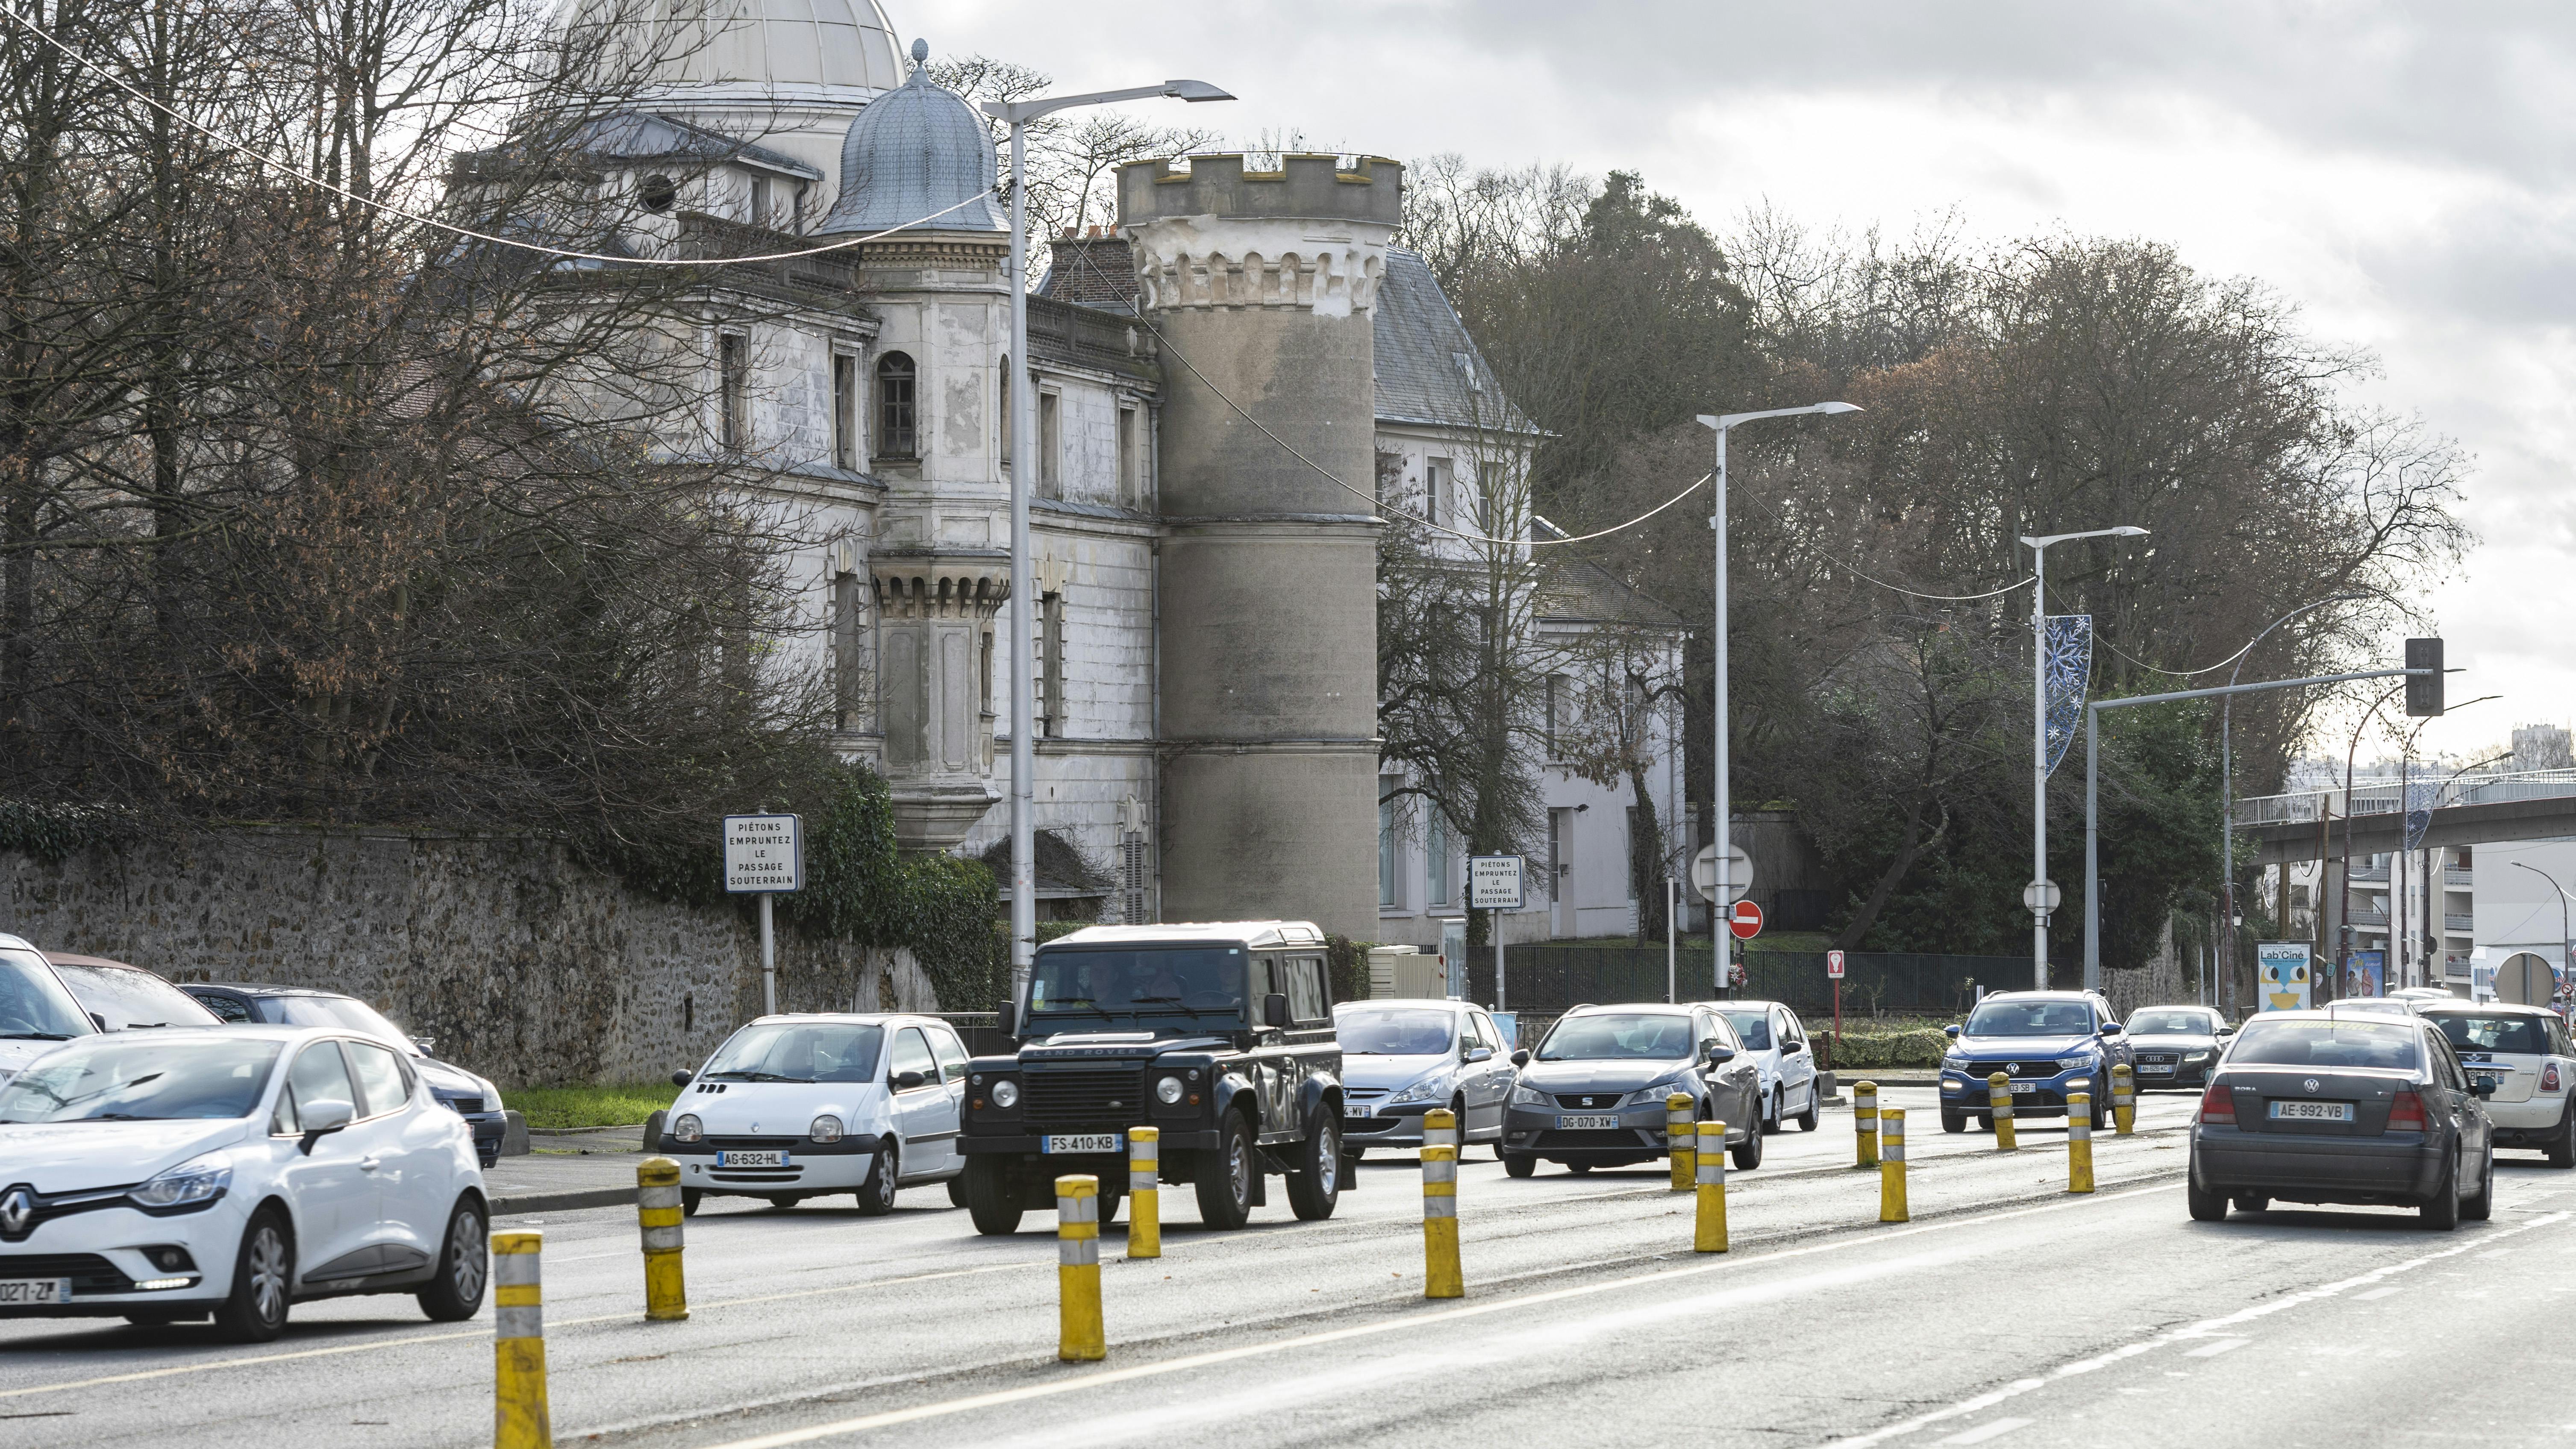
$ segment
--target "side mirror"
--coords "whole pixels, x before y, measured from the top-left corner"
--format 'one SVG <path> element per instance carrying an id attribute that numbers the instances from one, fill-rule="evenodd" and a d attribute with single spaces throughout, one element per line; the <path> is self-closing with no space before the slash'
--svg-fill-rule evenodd
<path id="1" fill-rule="evenodd" d="M 1005 1002 L 998 1008 L 996 1026 L 999 1033 L 1006 1036 L 1017 1036 L 1018 1015 L 1015 1003 Z"/>
<path id="2" fill-rule="evenodd" d="M 345 1129 L 350 1123 L 354 1114 L 353 1104 L 343 1100 L 324 1098 L 300 1105 L 298 1113 L 302 1134 L 299 1150 L 308 1156 L 315 1142 L 323 1136 Z"/>
<path id="3" fill-rule="evenodd" d="M 421 1055 L 426 1056 L 434 1056 L 434 1050 L 437 1039 L 433 1037 L 413 1036 L 407 1039 L 418 1048 Z"/>
<path id="4" fill-rule="evenodd" d="M 103 1033 L 109 1030 L 106 1021 L 100 1013 L 94 1012 L 88 1012 L 88 1017 L 94 1025 L 97 1031 Z"/>
<path id="5" fill-rule="evenodd" d="M 2499 1083 L 2492 1077 L 2481 1075 L 2472 1075 L 2468 1078 L 2470 1092 L 2479 1099 L 2490 1098 L 2496 1091 Z"/>
<path id="6" fill-rule="evenodd" d="M 2104 1037 L 2119 1035 L 2124 1032 L 2124 1028 L 2120 1023 L 2112 1022 L 2103 1024 L 2097 1028 L 2097 1033 Z"/>
<path id="7" fill-rule="evenodd" d="M 891 1084 L 898 1090 L 912 1090 L 924 1086 L 928 1079 L 924 1073 L 916 1070 L 905 1070 L 895 1074 Z"/>
<path id="8" fill-rule="evenodd" d="M 1479 1063 L 1491 1059 L 1494 1054 L 1493 1049 L 1479 1044 L 1471 1050 L 1465 1060 L 1470 1064 Z"/>
<path id="9" fill-rule="evenodd" d="M 675 1088 L 687 1088 L 693 1080 L 693 1073 L 686 1069 L 673 1071 L 670 1080 Z"/>
<path id="10" fill-rule="evenodd" d="M 1511 1057 L 1511 1061 L 1516 1068 L 1523 1068 L 1527 1066 L 1532 1054 L 1526 1049 L 1519 1049 L 1514 1051 Z"/>
<path id="11" fill-rule="evenodd" d="M 1737 1054 L 1734 1050 L 1714 1041 L 1709 1041 L 1702 1044 L 1702 1053 L 1705 1061 L 1712 1065 L 1720 1065 L 1733 1059 Z"/>
<path id="12" fill-rule="evenodd" d="M 1783 1055 L 1797 1054 L 1806 1051 L 1805 1043 L 1798 1041 L 1790 1041 L 1783 1044 L 1781 1050 Z"/>
<path id="13" fill-rule="evenodd" d="M 2237 1027 L 2233 1024 L 2222 1024 L 2217 1030 L 2215 1035 L 2221 1037 L 2230 1036 L 2236 1033 Z"/>
<path id="14" fill-rule="evenodd" d="M 1945 1035 L 1953 1039 L 1959 1038 L 1962 1028 L 1957 1024 L 1950 1024 L 1943 1028 Z"/>
<path id="15" fill-rule="evenodd" d="M 1288 998 L 1284 993 L 1267 993 L 1263 999 L 1263 1020 L 1266 1027 L 1284 1029 L 1290 1025 L 1290 1014 Z"/>

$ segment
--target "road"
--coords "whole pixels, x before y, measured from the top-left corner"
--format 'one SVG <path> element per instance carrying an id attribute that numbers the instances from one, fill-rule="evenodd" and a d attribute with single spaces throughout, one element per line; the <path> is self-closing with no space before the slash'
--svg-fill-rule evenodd
<path id="1" fill-rule="evenodd" d="M 1329 1223 L 1294 1223 L 1277 1188 L 1251 1230 L 1202 1232 L 1186 1190 L 1167 1192 L 1165 1257 L 1125 1262 L 1122 1228 L 1104 1233 L 1105 1364 L 1058 1365 L 1052 1223 L 1033 1213 L 1017 1238 L 981 1239 L 938 1190 L 908 1193 L 888 1219 L 812 1202 L 786 1213 L 715 1199 L 687 1226 L 691 1321 L 643 1324 L 636 1232 L 628 1210 L 544 1214 L 543 1226 L 552 1405 L 558 1443 L 740 1449 L 797 1443 L 1082 1446 L 1201 1440 L 1281 1445 L 1493 1440 L 1538 1429 L 1556 1444 L 2038 1444 L 2559 1443 L 2576 1425 L 2555 1367 L 2576 1302 L 2576 1174 L 2548 1171 L 2529 1153 L 2500 1158 L 2495 1221 L 2433 1234 L 2407 1213 L 2359 1209 L 2271 1212 L 2204 1226 L 2186 1219 L 2179 1180 L 2189 1096 L 2150 1097 L 2135 1137 L 2096 1139 L 2100 1192 L 2066 1195 L 2062 1130 L 2037 1126 L 2016 1154 L 1930 1130 L 1929 1092 L 1894 1091 L 1916 1124 L 1912 1223 L 1879 1225 L 1875 1176 L 1850 1170 L 1850 1113 L 1771 1138 L 1764 1167 L 1730 1176 L 1731 1253 L 1693 1255 L 1688 1198 L 1664 1192 L 1662 1169 L 1509 1180 L 1484 1148 L 1459 1173 L 1467 1298 L 1422 1300 L 1418 1172 L 1409 1158 L 1370 1163 Z M 310 1304 L 276 1345 L 227 1347 L 196 1326 L 150 1331 L 58 1320 L 0 1326 L 0 1446 L 467 1446 L 490 1442 L 490 1322 L 431 1326 L 403 1298 Z"/>

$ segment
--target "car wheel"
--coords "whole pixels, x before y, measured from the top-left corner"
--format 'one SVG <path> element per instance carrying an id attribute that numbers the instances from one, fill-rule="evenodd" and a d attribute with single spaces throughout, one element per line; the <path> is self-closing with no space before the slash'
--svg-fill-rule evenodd
<path id="1" fill-rule="evenodd" d="M 970 1156 L 963 1179 L 966 1185 L 967 1206 L 976 1230 L 982 1235 L 1011 1235 L 1017 1231 L 1025 1211 L 1022 1195 L 1008 1164 L 993 1156 Z"/>
<path id="2" fill-rule="evenodd" d="M 1576 1161 L 1565 1164 L 1569 1173 L 1579 1176 L 1588 1175 L 1592 1170 L 1593 1164 L 1587 1161 Z"/>
<path id="3" fill-rule="evenodd" d="M 2270 1205 L 2269 1197 L 2261 1194 L 2245 1193 L 2236 1195 L 2232 1201 L 2233 1208 L 2240 1212 L 2254 1213 L 2267 1211 Z"/>
<path id="4" fill-rule="evenodd" d="M 2089 1107 L 2093 1129 L 2097 1132 L 2109 1131 L 2113 1124 L 2113 1109 L 2108 1090 L 2095 1093 Z"/>
<path id="5" fill-rule="evenodd" d="M 1990 1111 L 1975 1114 L 1976 1130 L 1988 1132 L 1992 1131 L 1994 1119 Z"/>
<path id="6" fill-rule="evenodd" d="M 1945 1133 L 1956 1134 L 1965 1133 L 1968 1125 L 1967 1113 L 1943 1107 L 1940 1114 L 1941 1127 Z"/>
<path id="7" fill-rule="evenodd" d="M 471 1197 L 461 1197 L 452 1211 L 434 1277 L 416 1296 L 427 1318 L 440 1322 L 462 1321 L 474 1317 L 483 1302 L 488 1276 L 488 1225 L 481 1207 Z"/>
<path id="8" fill-rule="evenodd" d="M 1307 1138 L 1300 1150 L 1300 1170 L 1286 1175 L 1287 1196 L 1296 1219 L 1317 1222 L 1331 1217 L 1337 1203 L 1343 1163 L 1337 1117 L 1319 1111 L 1309 1120 Z"/>
<path id="9" fill-rule="evenodd" d="M 1816 1132 L 1819 1128 L 1821 1091 L 1812 1078 L 1808 1086 L 1808 1095 L 1805 1108 L 1794 1120 L 1803 1132 Z"/>
<path id="10" fill-rule="evenodd" d="M 682 1209 L 685 1217 L 693 1217 L 698 1213 L 703 1196 L 702 1189 L 684 1189 L 682 1195 Z"/>
<path id="11" fill-rule="evenodd" d="M 875 1217 L 890 1214 L 895 1204 L 899 1174 L 899 1145 L 889 1137 L 873 1156 L 870 1172 L 856 1194 L 860 1215 Z"/>
<path id="12" fill-rule="evenodd" d="M 216 1311 L 216 1322 L 227 1338 L 237 1342 L 267 1342 L 277 1337 L 287 1321 L 294 1278 L 294 1251 L 291 1229 L 282 1211 L 269 1206 L 256 1213 L 247 1227 L 236 1259 L 231 1294 Z"/>
<path id="13" fill-rule="evenodd" d="M 946 1192 L 952 1207 L 968 1207 L 964 1175 L 961 1173 L 948 1179 L 945 1185 Z"/>
<path id="14" fill-rule="evenodd" d="M 2545 1160 L 2551 1168 L 2576 1167 L 2576 1094 L 2571 1094 L 2568 1105 L 2563 1111 L 2560 1127 L 2545 1149 Z"/>
<path id="15" fill-rule="evenodd" d="M 1234 1231 L 1247 1224 L 1251 1210 L 1255 1175 L 1262 1171 L 1249 1122 L 1239 1113 L 1229 1113 L 1221 1130 L 1221 1141 L 1210 1161 L 1204 1158 L 1194 1186 L 1202 1221 L 1211 1228 Z"/>
<path id="16" fill-rule="evenodd" d="M 798 1205 L 803 1199 L 800 1195 L 779 1194 L 766 1197 L 772 1211 L 786 1211 Z"/>
<path id="17" fill-rule="evenodd" d="M 1763 1158 L 1764 1146 L 1762 1133 L 1758 1129 L 1748 1133 L 1744 1142 L 1729 1149 L 1730 1159 L 1734 1168 L 1741 1171 L 1750 1171 L 1759 1167 Z"/>
<path id="18" fill-rule="evenodd" d="M 2493 1160 L 2491 1150 L 2484 1154 L 2478 1190 L 2474 1196 L 2464 1197 L 2460 1209 L 2461 1218 L 2471 1221 L 2487 1221 L 2491 1219 L 2493 1203 Z"/>
<path id="19" fill-rule="evenodd" d="M 1502 1152 L 1500 1156 L 1508 1177 L 1524 1179 L 1533 1177 L 1538 1162 L 1534 1155 L 1524 1153 Z"/>
<path id="20" fill-rule="evenodd" d="M 1775 1085 L 1771 1092 L 1761 1129 L 1767 1134 L 1785 1130 L 1783 1089 Z"/>
<path id="21" fill-rule="evenodd" d="M 2201 1222 L 2216 1222 L 2225 1220 L 2229 1209 L 2229 1199 L 2225 1194 L 2202 1186 L 2195 1173 L 2187 1176 L 2186 1193 L 2189 1215 L 2193 1220 Z"/>
<path id="22" fill-rule="evenodd" d="M 2455 1231 L 2461 1217 L 2460 1166 L 2456 1152 L 2447 1161 L 2442 1178 L 2437 1184 L 2431 1198 L 2419 1209 L 2424 1227 L 2440 1231 Z"/>

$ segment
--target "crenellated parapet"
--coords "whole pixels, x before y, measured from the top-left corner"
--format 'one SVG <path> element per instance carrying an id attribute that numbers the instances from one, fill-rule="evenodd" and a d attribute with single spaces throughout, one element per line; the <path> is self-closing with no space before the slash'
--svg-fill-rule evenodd
<path id="1" fill-rule="evenodd" d="M 968 552 L 879 552 L 870 558 L 870 570 L 882 620 L 889 622 L 927 620 L 991 621 L 1009 594 L 1009 555 L 998 551 L 977 550 Z"/>
<path id="2" fill-rule="evenodd" d="M 1373 308 L 1388 245 L 1400 220 L 1401 163 L 1366 157 L 1347 170 L 1335 156 L 1290 154 L 1280 158 L 1277 171 L 1249 170 L 1241 153 L 1194 155 L 1185 171 L 1166 159 L 1130 163 L 1120 169 L 1121 220 L 1129 239 L 1145 307 L 1159 311 L 1251 308 L 1305 310 L 1326 317 L 1347 316 Z"/>

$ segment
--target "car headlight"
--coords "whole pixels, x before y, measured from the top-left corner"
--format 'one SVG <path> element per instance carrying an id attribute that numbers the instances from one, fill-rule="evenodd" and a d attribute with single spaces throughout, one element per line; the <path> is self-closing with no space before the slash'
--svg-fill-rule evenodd
<path id="1" fill-rule="evenodd" d="M 996 1108 L 1006 1110 L 1014 1108 L 1020 1099 L 1020 1088 L 1014 1080 L 1002 1079 L 995 1082 L 991 1090 L 991 1100 Z"/>
<path id="2" fill-rule="evenodd" d="M 1448 1086 L 1444 1073 L 1435 1072 L 1411 1083 L 1391 1094 L 1386 1100 L 1388 1104 L 1410 1103 L 1436 1100 L 1447 1096 Z"/>
<path id="3" fill-rule="evenodd" d="M 702 1139 L 703 1133 L 701 1120 L 694 1114 L 683 1114 L 671 1123 L 667 1134 L 672 1140 L 682 1142 L 695 1142 Z"/>
<path id="4" fill-rule="evenodd" d="M 498 1113 L 504 1111 L 503 1099 L 496 1086 L 487 1079 L 482 1083 L 485 1096 L 485 1108 L 487 1112 Z"/>
<path id="5" fill-rule="evenodd" d="M 1650 1105 L 1665 1105 L 1667 1098 L 1677 1092 L 1688 1094 L 1682 1077 L 1676 1077 L 1636 1090 L 1623 1099 L 1622 1106 Z"/>
<path id="6" fill-rule="evenodd" d="M 139 1206 L 153 1210 L 166 1210 L 210 1204 L 222 1195 L 230 1184 L 232 1171 L 228 1161 L 218 1155 L 195 1159 L 164 1171 L 130 1191 L 129 1198 Z"/>
<path id="7" fill-rule="evenodd" d="M 2183 1060 L 2188 1063 L 2194 1063 L 2206 1061 L 2213 1055 L 2213 1050 L 2202 1050 L 2186 1054 Z"/>
<path id="8" fill-rule="evenodd" d="M 844 1134 L 843 1123 L 839 1117 L 826 1113 L 815 1117 L 809 1127 L 809 1137 L 816 1142 L 830 1143 L 840 1140 Z"/>
<path id="9" fill-rule="evenodd" d="M 1516 1084 L 1512 1099 L 1515 1105 L 1551 1106 L 1551 1100 L 1547 1094 L 1534 1087 L 1523 1084 Z"/>
<path id="10" fill-rule="evenodd" d="M 1155 1087 L 1155 1095 L 1160 1102 L 1166 1105 L 1177 1105 L 1181 1100 L 1185 1089 L 1180 1077 L 1167 1075 L 1159 1079 Z"/>
<path id="11" fill-rule="evenodd" d="M 2088 1056 L 2062 1058 L 2058 1064 L 2062 1071 L 2074 1071 L 2087 1070 L 2093 1067 L 2094 1059 Z"/>

